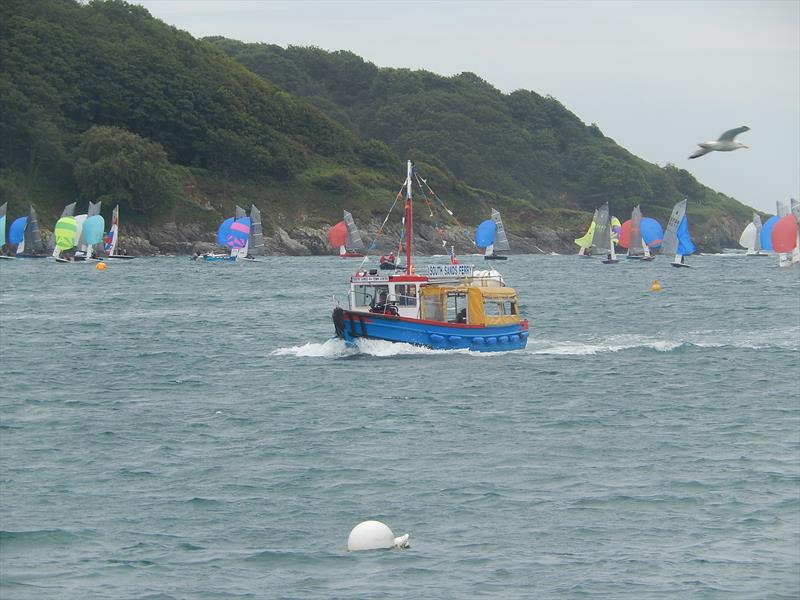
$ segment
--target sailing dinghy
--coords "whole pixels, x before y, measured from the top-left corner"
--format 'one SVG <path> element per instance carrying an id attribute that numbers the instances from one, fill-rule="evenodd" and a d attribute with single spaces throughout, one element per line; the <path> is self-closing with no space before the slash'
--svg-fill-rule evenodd
<path id="1" fill-rule="evenodd" d="M 743 230 L 739 240 L 739 245 L 747 249 L 746 256 L 755 257 L 763 257 L 771 255 L 762 251 L 761 237 L 762 225 L 760 216 L 753 210 L 753 219 Z"/>
<path id="2" fill-rule="evenodd" d="M 106 257 L 110 259 L 118 259 L 129 260 L 136 257 L 125 254 L 119 254 L 117 250 L 119 243 L 119 205 L 116 205 L 112 212 L 111 225 L 110 229 L 105 235 L 103 239 L 103 248 L 106 254 Z"/>
<path id="3" fill-rule="evenodd" d="M 238 259 L 243 258 L 247 255 L 247 251 L 251 221 L 249 217 L 238 215 L 245 215 L 244 210 L 237 206 L 236 209 L 236 217 L 232 217 L 223 221 L 218 229 L 217 236 L 217 243 L 222 247 L 228 249 L 228 253 L 204 254 L 203 259 L 207 262 L 236 262 Z"/>
<path id="4" fill-rule="evenodd" d="M 79 249 L 75 252 L 74 261 L 85 261 L 98 262 L 103 260 L 99 255 L 102 248 L 102 240 L 105 227 L 105 222 L 100 213 L 101 202 L 93 203 L 90 201 L 88 205 L 88 209 L 84 219 L 80 222 L 80 232 L 78 242 Z"/>
<path id="5" fill-rule="evenodd" d="M 778 203 L 779 218 L 772 229 L 771 234 L 771 241 L 773 249 L 778 253 L 780 267 L 786 267 L 800 264 L 800 205 L 796 200 L 792 199 L 790 210 L 784 203 Z"/>
<path id="6" fill-rule="evenodd" d="M 690 267 L 685 261 L 685 257 L 694 253 L 696 249 L 691 238 L 688 228 L 688 223 L 686 212 L 687 200 L 683 200 L 675 205 L 669 220 L 662 244 L 662 252 L 668 254 L 675 252 L 675 259 L 670 265 L 674 267 Z"/>
<path id="7" fill-rule="evenodd" d="M 606 255 L 606 258 L 602 260 L 603 264 L 617 264 L 619 261 L 616 257 L 615 245 L 612 236 L 609 212 L 609 205 L 607 203 L 598 209 L 595 224 L 595 228 L 591 248 L 592 254 Z"/>
<path id="8" fill-rule="evenodd" d="M 339 222 L 330 229 L 328 233 L 328 239 L 331 246 L 335 248 L 339 247 L 339 254 L 340 258 L 363 258 L 364 254 L 358 251 L 363 249 L 364 245 L 358 229 L 351 214 L 346 209 L 343 213 L 343 220 Z"/>
<path id="9" fill-rule="evenodd" d="M 633 260 L 650 261 L 656 258 L 650 251 L 650 247 L 643 237 L 641 228 L 642 216 L 640 206 L 637 205 L 633 210 L 631 215 L 631 219 L 621 225 L 619 239 L 619 245 L 624 248 L 627 248 L 626 258 Z"/>
<path id="10" fill-rule="evenodd" d="M 482 222 L 476 230 L 475 237 L 475 243 L 478 248 L 484 249 L 484 260 L 507 260 L 507 256 L 497 254 L 496 251 L 507 251 L 510 249 L 500 213 L 496 209 L 492 208 L 491 219 Z"/>
<path id="11" fill-rule="evenodd" d="M 41 239 L 38 224 L 37 213 L 31 204 L 28 216 L 20 217 L 13 222 L 9 229 L 9 243 L 16 245 L 15 258 L 44 258 L 47 256 L 45 247 Z"/>

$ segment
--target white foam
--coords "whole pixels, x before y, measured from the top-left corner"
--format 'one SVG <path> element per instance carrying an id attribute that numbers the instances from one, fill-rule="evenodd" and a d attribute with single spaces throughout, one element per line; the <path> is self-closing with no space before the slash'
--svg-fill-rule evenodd
<path id="1" fill-rule="evenodd" d="M 631 349 L 646 348 L 662 352 L 669 352 L 683 345 L 683 342 L 667 340 L 636 335 L 615 335 L 607 338 L 591 342 L 555 341 L 535 340 L 528 345 L 528 352 L 534 354 L 559 355 L 592 355 L 609 352 L 618 352 Z"/>
<path id="2" fill-rule="evenodd" d="M 360 339 L 355 345 L 349 346 L 341 339 L 330 339 L 323 343 L 307 343 L 303 345 L 276 349 L 271 354 L 277 356 L 317 357 L 326 358 L 337 358 L 362 354 L 379 357 L 387 357 L 405 355 L 432 355 L 462 353 L 470 354 L 469 350 L 465 349 L 453 350 L 439 350 L 403 343 L 369 339 Z"/>
<path id="3" fill-rule="evenodd" d="M 686 345 L 701 348 L 722 348 L 727 347 L 758 350 L 774 348 L 791 351 L 800 351 L 800 327 L 789 327 L 760 332 L 746 331 L 691 331 L 679 336 L 657 337 L 650 336 L 621 334 L 599 339 L 579 342 L 569 340 L 557 341 L 553 340 L 531 339 L 526 350 L 530 354 L 553 355 L 594 355 L 609 352 L 617 352 L 641 348 L 664 352 L 669 352 Z"/>
<path id="4" fill-rule="evenodd" d="M 321 343 L 307 343 L 301 346 L 296 346 L 285 348 L 279 348 L 271 352 L 271 355 L 280 356 L 315 357 L 330 358 L 334 358 L 356 354 L 359 351 L 355 348 L 349 348 L 343 340 L 333 338 Z"/>

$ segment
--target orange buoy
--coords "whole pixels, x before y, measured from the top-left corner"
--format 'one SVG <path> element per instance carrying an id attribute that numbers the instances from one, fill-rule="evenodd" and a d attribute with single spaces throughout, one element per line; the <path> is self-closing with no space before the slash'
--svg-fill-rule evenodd
<path id="1" fill-rule="evenodd" d="M 103 262 L 98 262 L 96 265 L 96 270 L 105 270 L 107 267 L 107 265 Z"/>
<path id="2" fill-rule="evenodd" d="M 660 291 L 662 288 L 660 283 L 658 279 L 655 279 L 652 284 L 650 289 L 654 292 Z"/>

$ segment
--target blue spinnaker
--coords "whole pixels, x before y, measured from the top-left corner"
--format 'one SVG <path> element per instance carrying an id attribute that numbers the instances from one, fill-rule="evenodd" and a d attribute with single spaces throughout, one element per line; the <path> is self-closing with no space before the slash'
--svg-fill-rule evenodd
<path id="1" fill-rule="evenodd" d="M 661 224 L 655 219 L 648 217 L 641 218 L 640 227 L 640 233 L 642 238 L 649 248 L 659 248 L 663 241 L 663 237 L 664 233 Z"/>
<path id="2" fill-rule="evenodd" d="M 771 236 L 773 228 L 780 218 L 777 214 L 769 218 L 762 226 L 760 237 L 761 246 L 763 250 L 773 251 Z"/>
<path id="3" fill-rule="evenodd" d="M 13 221 L 9 229 L 8 238 L 8 242 L 11 244 L 18 245 L 24 240 L 24 234 L 28 219 L 26 215 L 24 217 L 20 217 Z"/>
<path id="4" fill-rule="evenodd" d="M 88 245 L 92 245 L 100 243 L 102 241 L 105 224 L 103 217 L 100 215 L 94 215 L 87 218 L 84 222 L 82 228 L 82 234 L 84 242 Z"/>
<path id="5" fill-rule="evenodd" d="M 696 249 L 688 229 L 688 222 L 685 214 L 676 232 L 678 242 L 677 247 L 677 255 L 686 256 L 693 254 Z"/>
<path id="6" fill-rule="evenodd" d="M 227 247 L 226 242 L 229 236 L 230 232 L 231 225 L 233 224 L 235 219 L 231 217 L 222 222 L 218 230 L 217 237 L 217 242 L 220 246 Z"/>
<path id="7" fill-rule="evenodd" d="M 486 248 L 494 243 L 497 227 L 496 223 L 491 219 L 482 222 L 476 229 L 475 236 L 475 243 L 478 248 Z"/>

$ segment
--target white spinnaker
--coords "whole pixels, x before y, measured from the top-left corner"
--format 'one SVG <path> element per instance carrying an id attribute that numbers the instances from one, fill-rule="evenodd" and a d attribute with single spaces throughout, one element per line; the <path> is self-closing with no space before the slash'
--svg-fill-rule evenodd
<path id="1" fill-rule="evenodd" d="M 739 241 L 740 246 L 747 249 L 747 253 L 750 254 L 757 252 L 755 247 L 757 238 L 757 232 L 755 224 L 751 222 L 746 226 L 741 235 Z"/>

